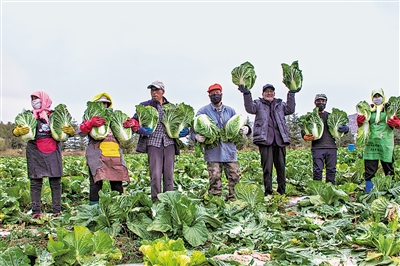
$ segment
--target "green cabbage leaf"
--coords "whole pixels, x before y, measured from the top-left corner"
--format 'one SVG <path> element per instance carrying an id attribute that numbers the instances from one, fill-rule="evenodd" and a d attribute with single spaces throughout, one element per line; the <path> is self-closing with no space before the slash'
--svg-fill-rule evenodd
<path id="1" fill-rule="evenodd" d="M 148 127 L 152 129 L 154 131 L 156 127 L 158 122 L 159 116 L 157 109 L 151 106 L 145 106 L 141 104 L 135 106 L 138 119 L 138 121 L 141 127 Z"/>
<path id="2" fill-rule="evenodd" d="M 221 136 L 221 140 L 224 142 L 233 142 L 236 144 L 240 143 L 240 142 L 243 138 L 243 137 L 239 132 L 241 128 L 247 124 L 247 122 L 246 118 L 241 115 L 237 114 L 236 114 L 229 119 L 224 126 L 220 131 Z"/>
<path id="3" fill-rule="evenodd" d="M 338 131 L 338 127 L 348 124 L 349 120 L 346 112 L 336 108 L 332 108 L 332 112 L 328 117 L 327 121 L 328 127 L 328 129 L 332 136 L 336 139 L 343 137 L 344 133 Z"/>
<path id="4" fill-rule="evenodd" d="M 302 88 L 303 78 L 302 72 L 299 68 L 298 61 L 294 61 L 291 65 L 284 63 L 281 64 L 283 72 L 283 81 L 282 81 L 285 85 L 290 91 L 296 91 L 301 89 Z"/>
<path id="5" fill-rule="evenodd" d="M 37 123 L 37 121 L 32 112 L 28 110 L 27 110 L 15 116 L 15 121 L 14 121 L 16 126 L 28 126 L 30 129 L 29 133 L 26 134 L 21 136 L 21 139 L 24 141 L 34 140 L 35 138 Z"/>
<path id="6" fill-rule="evenodd" d="M 362 125 L 358 128 L 356 141 L 357 145 L 364 145 L 366 142 L 369 136 L 370 132 L 370 128 L 369 121 L 371 116 L 371 112 L 370 105 L 365 101 L 360 101 L 356 106 L 357 113 L 365 116 L 366 118 Z"/>
<path id="7" fill-rule="evenodd" d="M 55 107 L 54 112 L 50 115 L 49 120 L 49 127 L 50 125 L 51 134 L 54 139 L 58 141 L 66 141 L 69 137 L 69 135 L 63 132 L 62 129 L 63 126 L 67 126 L 72 125 L 72 117 L 67 108 L 65 104 L 60 104 Z"/>
<path id="8" fill-rule="evenodd" d="M 205 137 L 205 141 L 199 145 L 205 145 L 206 148 L 209 149 L 213 148 L 217 146 L 220 140 L 220 130 L 216 124 L 210 117 L 205 114 L 201 114 L 197 116 L 196 116 L 193 121 L 193 128 L 194 132 L 201 135 Z"/>
<path id="9" fill-rule="evenodd" d="M 115 110 L 112 114 L 110 118 L 111 122 L 110 123 L 110 127 L 113 134 L 120 143 L 122 143 L 130 140 L 133 136 L 131 128 L 125 128 L 124 129 L 123 124 L 129 117 L 128 115 L 124 113 L 120 110 Z"/>
<path id="10" fill-rule="evenodd" d="M 387 119 L 393 118 L 395 116 L 399 117 L 400 115 L 400 96 L 391 96 L 389 99 L 388 103 L 388 107 L 386 111 L 387 115 Z"/>
<path id="11" fill-rule="evenodd" d="M 110 128 L 111 117 L 113 112 L 111 108 L 106 108 L 104 107 L 104 103 L 100 102 L 94 102 L 88 101 L 87 104 L 87 108 L 84 113 L 83 118 L 83 120 L 89 120 L 94 116 L 99 116 L 105 119 L 106 123 L 102 126 L 98 127 L 93 127 L 89 134 L 90 136 L 96 140 L 100 140 L 104 139 L 107 135 Z"/>
<path id="12" fill-rule="evenodd" d="M 304 115 L 299 118 L 299 124 L 303 131 L 307 134 L 311 134 L 313 135 L 315 140 L 320 139 L 322 135 L 324 128 L 324 124 L 318 113 L 318 107 L 314 107 L 313 112 L 308 112 Z"/>
<path id="13" fill-rule="evenodd" d="M 239 66 L 235 67 L 231 72 L 232 77 L 232 81 L 235 85 L 239 86 L 240 85 L 245 85 L 247 89 L 251 89 L 254 85 L 257 77 L 254 70 L 254 66 L 249 62 L 246 61 Z"/>
<path id="14" fill-rule="evenodd" d="M 163 105 L 163 109 L 164 113 L 163 117 L 161 121 L 165 127 L 166 132 L 170 138 L 177 139 L 179 138 L 179 134 L 182 129 L 191 127 L 194 117 L 194 110 L 191 106 L 184 103 L 173 105 L 175 104 L 167 104 Z"/>

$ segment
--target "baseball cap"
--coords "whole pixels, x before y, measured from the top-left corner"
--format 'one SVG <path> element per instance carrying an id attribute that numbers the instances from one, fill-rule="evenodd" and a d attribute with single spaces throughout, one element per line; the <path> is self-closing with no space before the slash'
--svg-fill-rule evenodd
<path id="1" fill-rule="evenodd" d="M 327 96 L 324 94 L 317 94 L 315 97 L 314 101 L 319 100 L 317 99 L 321 99 L 327 101 Z"/>
<path id="2" fill-rule="evenodd" d="M 273 90 L 274 92 L 275 90 L 275 89 L 273 85 L 271 84 L 265 84 L 263 87 L 263 91 L 264 93 L 266 89 L 269 88 Z"/>
<path id="3" fill-rule="evenodd" d="M 150 89 L 153 87 L 157 89 L 161 89 L 161 90 L 165 91 L 165 87 L 163 83 L 163 82 L 157 80 L 157 81 L 152 82 L 147 88 Z"/>
<path id="4" fill-rule="evenodd" d="M 216 84 L 211 85 L 208 89 L 207 91 L 208 93 L 213 90 L 220 90 L 222 93 L 222 88 L 220 84 L 214 83 Z"/>

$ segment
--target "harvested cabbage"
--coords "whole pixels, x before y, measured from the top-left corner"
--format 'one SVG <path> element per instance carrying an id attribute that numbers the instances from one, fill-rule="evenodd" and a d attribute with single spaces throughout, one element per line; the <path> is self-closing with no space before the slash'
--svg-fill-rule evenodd
<path id="1" fill-rule="evenodd" d="M 23 126 L 28 126 L 30 129 L 29 133 L 25 134 L 26 135 L 21 135 L 21 139 L 24 141 L 34 140 L 35 138 L 37 123 L 37 121 L 32 112 L 28 110 L 27 110 L 15 116 L 15 125 L 18 126 L 25 127 Z"/>
<path id="2" fill-rule="evenodd" d="M 158 122 L 159 116 L 157 109 L 151 106 L 145 106 L 141 104 L 137 105 L 136 106 L 136 112 L 138 119 L 138 121 L 141 127 L 148 127 L 152 129 L 154 131 L 156 127 Z"/>
<path id="3" fill-rule="evenodd" d="M 313 112 L 308 112 L 304 115 L 299 118 L 299 122 L 300 126 L 305 133 L 306 134 L 311 134 L 314 136 L 314 140 L 320 139 L 323 133 L 324 128 L 324 124 L 318 113 L 318 107 L 314 107 Z"/>
<path id="4" fill-rule="evenodd" d="M 247 121 L 246 120 L 242 115 L 236 114 L 229 119 L 221 130 L 221 140 L 224 142 L 233 142 L 237 144 L 241 141 L 243 137 L 239 132 L 242 127 L 246 125 Z"/>
<path id="5" fill-rule="evenodd" d="M 62 129 L 63 126 L 67 126 L 71 125 L 72 121 L 72 117 L 67 109 L 66 105 L 64 104 L 60 104 L 55 107 L 54 112 L 50 115 L 49 120 L 49 124 L 51 132 L 52 137 L 56 140 L 59 141 L 66 141 L 69 137 L 69 135 L 63 132 Z"/>
<path id="6" fill-rule="evenodd" d="M 110 128 L 110 123 L 111 119 L 110 118 L 112 115 L 112 109 L 110 108 L 105 108 L 103 102 L 94 102 L 88 101 L 87 104 L 87 108 L 84 113 L 83 118 L 83 120 L 89 120 L 94 116 L 99 116 L 105 119 L 106 123 L 102 126 L 98 127 L 93 127 L 91 131 L 89 133 L 90 136 L 96 140 L 100 140 L 104 139 L 107 135 Z"/>
<path id="7" fill-rule="evenodd" d="M 182 129 L 190 127 L 193 121 L 194 115 L 194 108 L 189 105 L 182 103 L 176 105 L 170 104 L 163 105 L 163 109 L 164 113 L 163 117 L 161 121 L 164 124 L 166 132 L 170 138 L 179 139 L 179 134 Z"/>
<path id="8" fill-rule="evenodd" d="M 338 127 L 345 125 L 349 122 L 349 120 L 346 112 L 343 111 L 336 108 L 332 108 L 332 112 L 328 117 L 327 122 L 329 131 L 334 138 L 337 139 L 341 138 L 344 134 L 343 132 L 338 132 Z"/>
<path id="9" fill-rule="evenodd" d="M 130 128 L 124 128 L 123 124 L 129 117 L 128 115 L 119 110 L 115 110 L 112 114 L 111 118 L 109 119 L 111 120 L 110 127 L 113 134 L 120 143 L 126 142 L 127 141 L 131 139 L 133 135 L 132 133 L 132 129 Z"/>
<path id="10" fill-rule="evenodd" d="M 282 81 L 285 85 L 290 91 L 299 91 L 302 87 L 303 77 L 302 72 L 299 68 L 298 63 L 298 61 L 294 61 L 290 66 L 288 64 L 284 63 L 281 64 L 283 72 L 283 81 Z"/>
<path id="11" fill-rule="evenodd" d="M 240 85 L 245 85 L 247 89 L 251 89 L 254 85 L 257 77 L 254 70 L 254 66 L 249 62 L 244 62 L 239 66 L 235 67 L 231 72 L 232 77 L 232 81 L 235 85 L 239 86 Z"/>

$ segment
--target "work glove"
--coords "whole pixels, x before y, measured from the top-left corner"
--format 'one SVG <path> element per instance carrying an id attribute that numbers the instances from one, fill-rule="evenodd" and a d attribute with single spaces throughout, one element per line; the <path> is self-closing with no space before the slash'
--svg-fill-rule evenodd
<path id="1" fill-rule="evenodd" d="M 67 125 L 69 126 L 64 126 L 62 127 L 62 131 L 70 136 L 73 136 L 75 133 L 75 131 L 71 125 Z"/>
<path id="2" fill-rule="evenodd" d="M 301 89 L 301 87 L 296 90 L 291 90 L 288 92 L 295 93 L 296 93 L 300 91 Z"/>
<path id="3" fill-rule="evenodd" d="M 93 116 L 90 120 L 92 128 L 93 127 L 98 127 L 103 126 L 106 122 L 107 121 L 103 118 L 99 116 Z"/>
<path id="4" fill-rule="evenodd" d="M 131 128 L 134 132 L 140 128 L 140 126 L 137 120 L 136 120 L 132 118 L 128 118 L 123 124 L 123 127 L 126 128 Z"/>
<path id="5" fill-rule="evenodd" d="M 238 89 L 241 93 L 246 94 L 250 94 L 250 90 L 247 89 L 245 85 L 241 84 L 242 85 L 239 85 Z"/>
<path id="6" fill-rule="evenodd" d="M 343 133 L 347 133 L 349 131 L 349 127 L 346 125 L 344 125 L 337 128 L 338 132 Z"/>
<path id="7" fill-rule="evenodd" d="M 185 137 L 189 134 L 189 130 L 186 128 L 185 128 L 181 130 L 179 134 L 180 139 L 181 137 Z"/>
<path id="8" fill-rule="evenodd" d="M 205 141 L 206 137 L 199 134 L 195 134 L 195 139 L 199 142 L 201 143 Z"/>
<path id="9" fill-rule="evenodd" d="M 392 127 L 400 128 L 400 120 L 397 116 L 393 116 L 393 117 L 387 120 L 387 124 Z"/>
<path id="10" fill-rule="evenodd" d="M 307 141 L 314 141 L 315 139 L 315 137 L 311 134 L 308 134 L 304 135 L 303 139 Z"/>
<path id="11" fill-rule="evenodd" d="M 356 119 L 357 121 L 358 127 L 361 127 L 364 122 L 365 122 L 366 118 L 364 115 L 358 114 Z"/>
<path id="12" fill-rule="evenodd" d="M 144 136 L 149 136 L 153 132 L 151 128 L 149 127 L 141 127 L 137 130 L 137 134 L 138 133 Z"/>
<path id="13" fill-rule="evenodd" d="M 240 128 L 239 133 L 239 134 L 243 135 L 247 135 L 249 131 L 249 127 L 248 126 L 244 126 Z"/>
<path id="14" fill-rule="evenodd" d="M 18 137 L 26 134 L 30 132 L 30 128 L 27 126 L 18 126 L 13 130 L 13 134 Z"/>

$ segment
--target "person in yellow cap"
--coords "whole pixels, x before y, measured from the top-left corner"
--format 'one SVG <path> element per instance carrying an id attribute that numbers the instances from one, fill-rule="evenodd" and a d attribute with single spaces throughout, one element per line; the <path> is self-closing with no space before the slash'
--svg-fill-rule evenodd
<path id="1" fill-rule="evenodd" d="M 62 143 L 56 140 L 52 137 L 49 119 L 53 111 L 51 108 L 52 100 L 46 92 L 42 91 L 36 91 L 31 94 L 31 104 L 33 108 L 32 112 L 37 121 L 37 127 L 31 129 L 28 126 L 22 127 L 16 127 L 13 131 L 14 136 L 22 136 L 29 133 L 31 130 L 35 130 L 35 139 L 27 141 L 26 152 L 28 175 L 30 182 L 30 190 L 32 209 L 32 218 L 36 219 L 41 217 L 41 195 L 43 180 L 44 177 L 48 177 L 52 195 L 52 201 L 53 215 L 58 217 L 61 213 L 61 196 L 62 192 L 61 185 L 61 177 L 63 176 L 62 161 Z M 70 136 L 74 136 L 75 132 L 71 125 L 62 127 L 62 131 Z"/>
<path id="2" fill-rule="evenodd" d="M 394 135 L 393 128 L 400 128 L 400 120 L 396 115 L 392 118 L 387 118 L 387 110 L 388 106 L 384 92 L 382 88 L 371 91 L 371 96 L 372 104 L 370 105 L 371 115 L 369 121 L 370 133 L 363 154 L 365 173 L 364 171 L 364 176 L 366 183 L 365 192 L 369 193 L 374 186 L 372 180 L 378 169 L 378 164 L 380 160 L 385 175 L 394 175 L 393 161 L 394 143 Z M 362 126 L 366 119 L 365 115 L 359 114 L 357 116 L 357 120 L 358 128 Z"/>
<path id="3" fill-rule="evenodd" d="M 93 117 L 81 123 L 79 133 L 81 137 L 88 136 L 89 142 L 86 151 L 86 160 L 89 168 L 90 184 L 89 199 L 91 205 L 99 203 L 99 192 L 102 188 L 103 184 L 103 180 L 109 180 L 110 184 L 111 190 L 118 191 L 121 195 L 123 192 L 123 181 L 128 182 L 130 181 L 128 174 L 128 172 L 120 144 L 111 131 L 109 126 L 107 136 L 101 140 L 96 140 L 89 134 L 93 128 L 102 126 L 106 123 L 105 119 L 99 116 L 93 116 Z M 103 92 L 94 96 L 91 102 L 102 102 L 105 108 L 112 108 L 112 99 L 107 93 Z M 136 132 L 138 125 L 133 119 L 129 118 L 122 124 L 126 128 L 131 128 Z"/>

